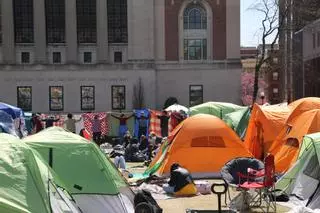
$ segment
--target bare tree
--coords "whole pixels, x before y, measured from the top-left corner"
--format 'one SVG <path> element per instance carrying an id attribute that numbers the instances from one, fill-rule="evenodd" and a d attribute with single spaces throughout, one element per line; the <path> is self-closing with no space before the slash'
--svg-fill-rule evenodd
<path id="1" fill-rule="evenodd" d="M 144 108 L 144 90 L 143 83 L 141 78 L 139 78 L 137 84 L 134 85 L 133 90 L 133 105 L 135 109 L 140 109 Z"/>
<path id="2" fill-rule="evenodd" d="M 263 14 L 263 19 L 261 23 L 262 25 L 262 35 L 261 39 L 262 41 L 260 53 L 257 57 L 257 60 L 255 68 L 254 83 L 253 96 L 252 100 L 254 105 L 257 98 L 259 87 L 258 88 L 259 78 L 263 65 L 271 60 L 274 54 L 275 46 L 278 40 L 279 40 L 279 36 L 280 30 L 288 13 L 288 8 L 287 1 L 277 0 L 260 0 L 260 2 L 255 4 L 250 8 L 259 12 Z M 266 54 L 267 40 L 271 40 L 270 50 L 270 54 Z"/>

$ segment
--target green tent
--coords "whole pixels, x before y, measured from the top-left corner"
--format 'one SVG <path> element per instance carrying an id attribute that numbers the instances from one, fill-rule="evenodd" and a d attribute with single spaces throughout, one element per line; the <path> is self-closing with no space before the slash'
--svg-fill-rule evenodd
<path id="1" fill-rule="evenodd" d="M 199 114 L 208 114 L 213 115 L 222 119 L 226 116 L 224 115 L 240 110 L 247 109 L 247 107 L 239 106 L 231 103 L 217 102 L 208 102 L 190 108 L 190 116 L 193 116 Z"/>
<path id="2" fill-rule="evenodd" d="M 88 141 L 84 138 L 58 127 L 51 127 L 22 140 L 39 152 L 65 184 L 67 189 L 73 196 L 80 208 L 86 212 L 108 212 L 105 208 L 109 209 L 110 212 L 114 212 L 114 208 L 118 208 L 116 212 L 127 212 L 127 208 L 131 207 L 133 197 L 133 193 L 128 186 L 126 182 L 114 165 L 102 152 L 97 145 Z M 105 207 L 106 202 L 114 202 L 114 206 Z"/>
<path id="3" fill-rule="evenodd" d="M 241 139 L 243 139 L 245 135 L 250 117 L 251 111 L 249 107 L 245 107 L 247 108 L 241 109 L 236 111 L 225 115 L 224 119 L 223 119 L 238 135 Z"/>
<path id="4" fill-rule="evenodd" d="M 27 145 L 23 143 L 17 138 L 7 134 L 1 133 L 0 137 L 0 213 L 40 213 L 63 212 L 78 212 L 77 208 L 67 198 L 65 201 L 66 195 L 62 190 L 57 187 L 56 183 L 61 186 L 63 186 L 37 152 L 33 150 Z"/>
<path id="5" fill-rule="evenodd" d="M 320 208 L 320 133 L 316 133 L 314 134 L 306 135 L 303 140 L 300 146 L 299 156 L 295 164 L 277 181 L 276 185 L 276 189 L 298 198 L 301 202 L 311 209 L 315 209 Z"/>

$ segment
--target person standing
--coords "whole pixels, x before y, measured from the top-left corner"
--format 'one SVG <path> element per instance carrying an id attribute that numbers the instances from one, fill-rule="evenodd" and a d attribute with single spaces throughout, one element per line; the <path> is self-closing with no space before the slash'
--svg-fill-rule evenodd
<path id="1" fill-rule="evenodd" d="M 126 116 L 122 113 L 120 116 L 121 117 L 119 117 L 112 115 L 111 116 L 116 119 L 118 119 L 120 123 L 119 126 L 119 137 L 123 138 L 126 133 L 128 130 L 127 124 L 127 120 L 131 118 L 132 117 L 134 116 L 132 115 L 128 117 L 124 117 Z"/>
<path id="2" fill-rule="evenodd" d="M 139 123 L 139 127 L 138 138 L 141 138 L 142 135 L 147 135 L 148 122 L 149 118 L 143 113 L 145 112 L 141 112 L 141 116 L 140 117 L 136 117 L 137 120 L 138 118 Z"/>
<path id="3" fill-rule="evenodd" d="M 57 118 L 53 117 L 55 116 L 49 116 L 48 118 L 44 119 L 41 120 L 45 122 L 45 128 L 48 128 L 54 126 L 54 122 L 57 122 L 61 119 Z"/>
<path id="4" fill-rule="evenodd" d="M 76 123 L 80 121 L 81 121 L 82 117 L 79 118 L 81 119 L 74 119 L 72 114 L 70 112 L 67 116 L 68 119 L 64 121 L 65 128 L 69 131 L 73 133 L 76 133 Z"/>
<path id="5" fill-rule="evenodd" d="M 97 115 L 95 115 L 93 120 L 92 121 L 92 127 L 93 141 L 98 145 L 100 145 L 101 133 L 102 135 L 101 126 L 101 120 L 104 118 L 99 118 L 99 116 Z"/>
<path id="6" fill-rule="evenodd" d="M 160 120 L 161 133 L 162 137 L 167 137 L 168 135 L 168 126 L 170 117 L 166 111 L 165 110 L 161 113 L 163 114 L 159 116 L 157 116 Z"/>
<path id="7" fill-rule="evenodd" d="M 40 132 L 42 129 L 43 131 L 43 126 L 39 116 L 39 114 L 32 114 L 32 129 L 33 127 L 32 133 L 34 134 Z"/>

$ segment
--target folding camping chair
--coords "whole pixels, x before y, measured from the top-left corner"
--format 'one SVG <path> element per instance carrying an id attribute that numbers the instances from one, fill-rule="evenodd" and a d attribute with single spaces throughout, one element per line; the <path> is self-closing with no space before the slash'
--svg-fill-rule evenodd
<path id="1" fill-rule="evenodd" d="M 246 179 L 240 179 L 238 174 L 241 174 L 248 175 L 247 170 L 247 168 L 251 168 L 256 170 L 260 170 L 264 169 L 264 163 L 258 159 L 245 157 L 239 157 L 231 160 L 226 163 L 222 168 L 220 172 L 222 178 L 228 185 L 227 193 L 225 195 L 225 204 L 227 207 L 227 199 L 231 200 L 230 188 L 234 189 L 238 191 L 239 191 L 238 185 L 243 183 L 246 182 Z"/>
<path id="2" fill-rule="evenodd" d="M 260 170 L 256 170 L 248 167 L 247 175 L 239 173 L 239 177 L 240 179 L 244 178 L 248 180 L 243 183 L 238 185 L 239 189 L 243 192 L 244 199 L 243 205 L 247 202 L 249 207 L 260 207 L 264 211 L 261 205 L 263 201 L 266 203 L 267 213 L 271 207 L 276 213 L 275 179 L 276 180 L 275 176 L 275 172 L 274 157 L 272 154 L 268 154 L 264 161 L 264 169 Z M 254 190 L 258 192 L 257 195 L 252 198 L 248 198 L 248 190 Z"/>

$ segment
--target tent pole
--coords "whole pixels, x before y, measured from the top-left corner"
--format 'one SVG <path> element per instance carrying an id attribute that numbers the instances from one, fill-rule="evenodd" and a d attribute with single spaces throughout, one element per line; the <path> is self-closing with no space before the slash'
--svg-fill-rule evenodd
<path id="1" fill-rule="evenodd" d="M 48 163 L 49 161 L 49 165 L 52 169 L 53 163 L 53 148 L 49 148 L 49 159 Z"/>

